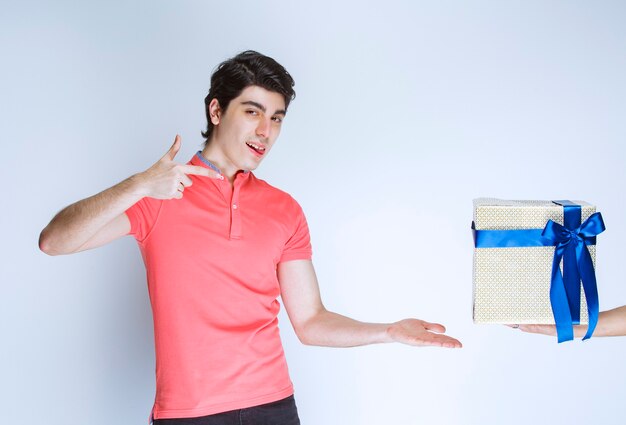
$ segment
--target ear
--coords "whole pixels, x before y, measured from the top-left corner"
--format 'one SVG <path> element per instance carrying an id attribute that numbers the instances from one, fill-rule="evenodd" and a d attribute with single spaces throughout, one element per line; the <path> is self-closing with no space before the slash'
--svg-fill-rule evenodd
<path id="1" fill-rule="evenodd" d="M 213 125 L 218 125 L 220 121 L 222 111 L 219 102 L 216 98 L 213 98 L 208 106 L 209 110 L 210 119 Z"/>

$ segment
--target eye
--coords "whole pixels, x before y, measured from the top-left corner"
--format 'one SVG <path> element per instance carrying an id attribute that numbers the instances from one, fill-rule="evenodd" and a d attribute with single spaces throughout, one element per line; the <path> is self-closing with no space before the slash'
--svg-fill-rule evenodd
<path id="1" fill-rule="evenodd" d="M 255 110 L 246 110 L 246 113 L 252 116 L 257 116 L 258 114 L 259 113 Z"/>
<path id="2" fill-rule="evenodd" d="M 275 116 L 273 117 L 272 118 L 272 119 L 274 122 L 279 124 L 282 123 L 283 119 L 283 118 L 279 116 Z"/>

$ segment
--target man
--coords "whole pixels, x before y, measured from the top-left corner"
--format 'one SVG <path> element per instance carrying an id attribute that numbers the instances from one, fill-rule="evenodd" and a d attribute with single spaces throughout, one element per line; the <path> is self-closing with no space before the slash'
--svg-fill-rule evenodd
<path id="1" fill-rule="evenodd" d="M 72 253 L 100 246 L 129 233 L 137 239 L 146 266 L 155 333 L 157 395 L 152 413 L 155 424 L 299 424 L 298 417 L 277 324 L 280 294 L 296 334 L 304 344 L 343 347 L 395 341 L 413 345 L 461 347 L 459 340 L 443 335 L 444 326 L 411 318 L 391 324 L 362 323 L 324 309 L 311 259 L 311 247 L 307 224 L 300 206 L 289 195 L 256 178 L 252 172 L 268 154 L 278 136 L 290 102 L 294 98 L 293 79 L 283 67 L 271 58 L 249 50 L 221 63 L 212 76 L 210 92 L 205 100 L 207 118 L 206 145 L 186 166 L 173 161 L 182 143 L 178 135 L 169 151 L 148 170 L 141 172 L 98 194 L 64 208 L 41 233 L 40 248 L 51 255 Z"/>

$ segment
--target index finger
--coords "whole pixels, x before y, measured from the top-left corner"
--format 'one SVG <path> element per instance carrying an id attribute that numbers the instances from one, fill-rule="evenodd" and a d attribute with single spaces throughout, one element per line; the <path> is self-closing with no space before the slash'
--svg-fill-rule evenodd
<path id="1" fill-rule="evenodd" d="M 552 335 L 550 336 L 556 335 L 556 325 L 546 325 L 520 324 L 518 329 L 524 332 L 541 334 L 548 335 Z"/>
<path id="2" fill-rule="evenodd" d="M 182 165 L 181 170 L 186 174 L 197 175 L 219 179 L 223 179 L 223 176 L 219 173 L 211 169 L 205 167 L 190 165 Z"/>

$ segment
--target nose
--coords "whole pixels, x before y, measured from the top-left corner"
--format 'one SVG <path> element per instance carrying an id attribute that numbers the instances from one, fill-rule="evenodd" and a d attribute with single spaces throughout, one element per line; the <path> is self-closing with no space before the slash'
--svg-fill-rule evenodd
<path id="1" fill-rule="evenodd" d="M 258 123 L 256 130 L 256 134 L 261 137 L 266 138 L 268 138 L 271 130 L 271 124 L 269 120 L 267 119 L 260 119 Z"/>

